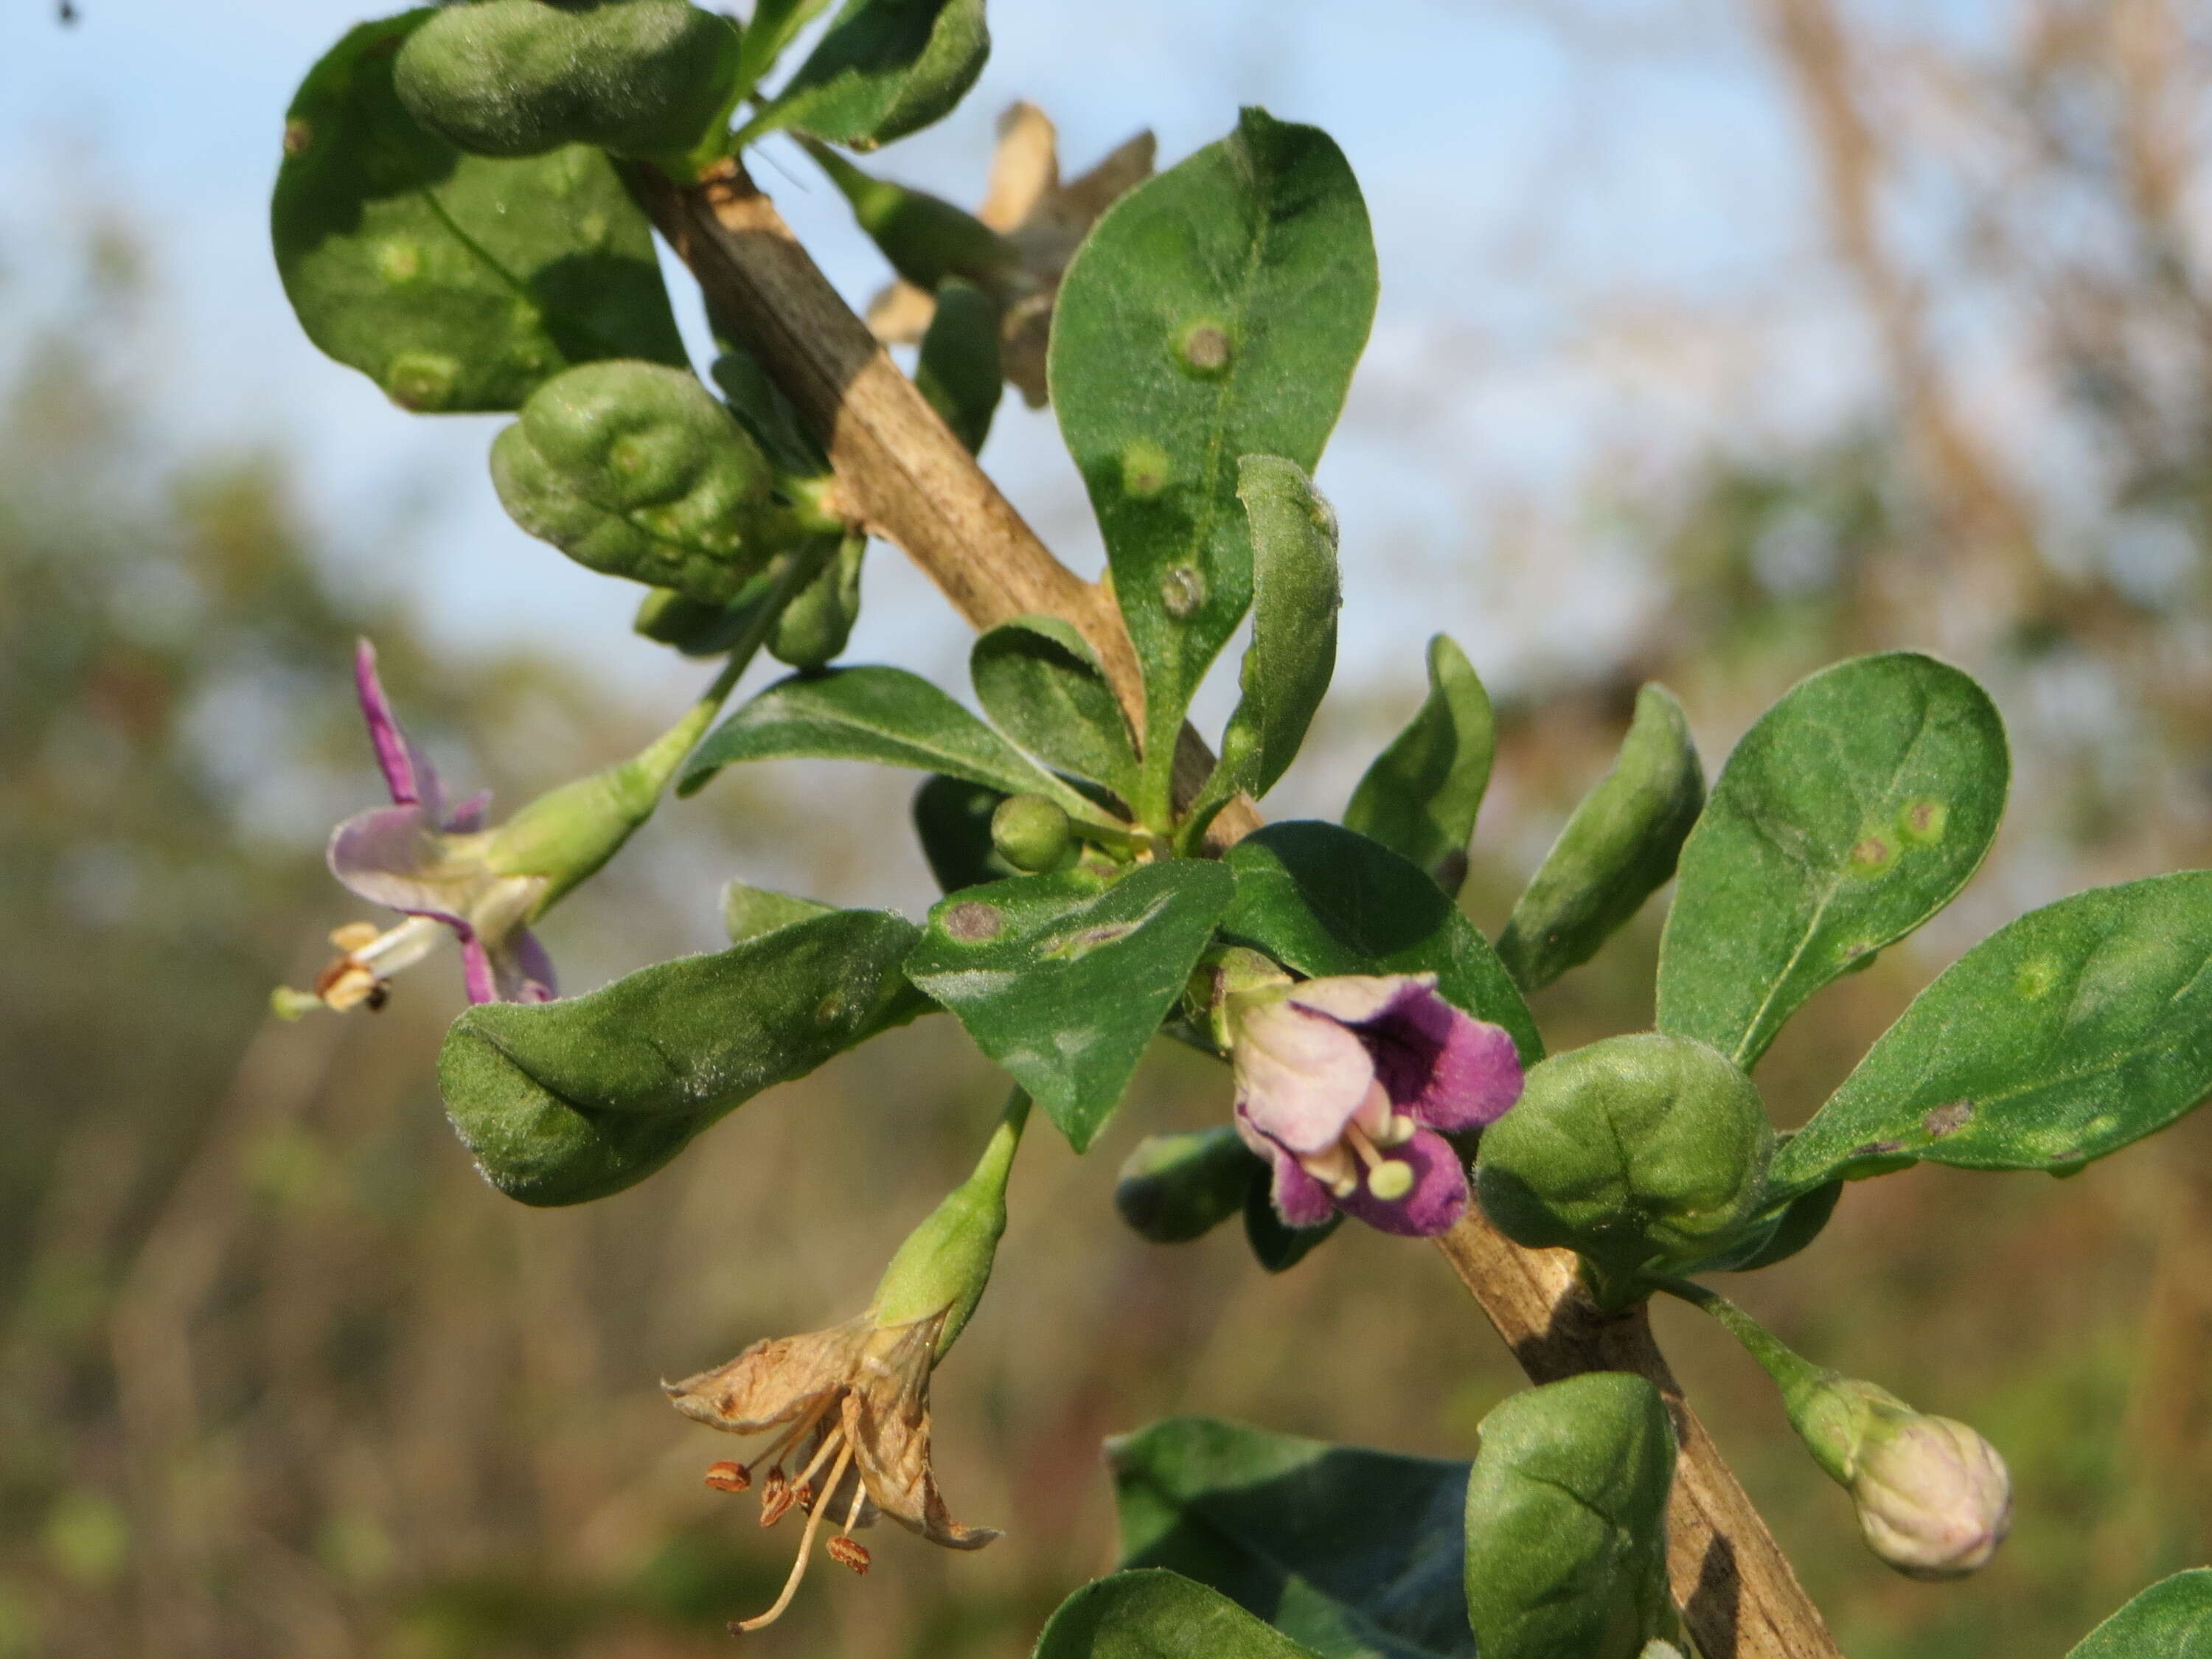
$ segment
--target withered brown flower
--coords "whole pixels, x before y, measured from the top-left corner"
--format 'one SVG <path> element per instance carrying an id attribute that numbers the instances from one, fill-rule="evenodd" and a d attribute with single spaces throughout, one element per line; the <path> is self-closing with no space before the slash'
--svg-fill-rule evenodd
<path id="1" fill-rule="evenodd" d="M 1019 101 L 1003 112 L 988 191 L 975 217 L 1012 241 L 1017 255 L 1011 275 L 993 285 L 1002 312 L 1001 354 L 1005 379 L 1021 391 L 1030 408 L 1042 407 L 1047 401 L 1046 354 L 1052 311 L 1060 279 L 1092 224 L 1118 198 L 1152 175 L 1156 146 L 1152 133 L 1143 131 L 1119 146 L 1088 172 L 1063 183 L 1060 176 L 1055 127 L 1041 108 Z M 902 279 L 883 291 L 871 305 L 866 320 L 875 335 L 888 344 L 919 343 L 934 314 L 934 296 Z"/>
<path id="2" fill-rule="evenodd" d="M 842 1513 L 843 1524 L 827 1547 L 831 1558 L 860 1573 L 867 1571 L 869 1553 L 849 1534 L 882 1512 L 933 1542 L 955 1549 L 977 1549 L 1000 1535 L 994 1529 L 963 1527 L 951 1518 L 936 1486 L 931 1462 L 928 1383 L 949 1309 L 923 1317 L 890 1323 L 867 1314 L 822 1331 L 757 1341 L 729 1363 L 664 1388 L 679 1411 L 710 1426 L 740 1434 L 776 1433 L 750 1466 L 725 1460 L 709 1468 L 707 1484 L 720 1490 L 744 1491 L 761 1471 L 763 1526 L 772 1525 L 793 1506 L 809 1513 L 799 1554 L 782 1592 L 767 1613 L 730 1626 L 733 1633 L 758 1629 L 782 1615 L 798 1589 L 824 1518 Z"/>

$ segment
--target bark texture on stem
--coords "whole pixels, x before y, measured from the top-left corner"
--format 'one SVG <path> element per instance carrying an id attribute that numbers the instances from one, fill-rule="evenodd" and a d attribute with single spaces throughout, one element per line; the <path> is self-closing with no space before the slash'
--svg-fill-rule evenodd
<path id="1" fill-rule="evenodd" d="M 1054 614 L 1078 628 L 1091 644 L 1139 732 L 1143 695 L 1135 658 L 1109 592 L 1069 572 L 1039 540 L 824 277 L 769 201 L 733 161 L 699 185 L 683 187 L 646 168 L 636 176 L 655 225 L 699 281 L 713 309 L 757 356 L 828 449 L 852 511 L 913 558 L 972 625 L 984 629 L 1024 613 Z M 1686 1405 L 1640 1310 L 1625 1317 L 1602 1316 L 1580 1296 L 1565 1252 L 1528 1252 L 1502 1237 L 1474 1210 L 1438 1245 L 1535 1382 L 1597 1369 L 1632 1370 L 1659 1385 L 1674 1415 L 1682 1453 L 1670 1510 L 1670 1570 L 1677 1598 L 1705 1659 L 1841 1659 L 1838 1650 L 1741 1487 Z M 1186 726 L 1176 757 L 1176 797 L 1188 800 L 1212 766 L 1206 745 Z M 1253 805 L 1242 796 L 1218 817 L 1209 841 L 1231 845 L 1261 823 Z"/>
<path id="2" fill-rule="evenodd" d="M 1653 1337 L 1644 1306 L 1617 1315 L 1600 1310 L 1580 1291 L 1571 1251 L 1524 1249 L 1498 1232 L 1475 1206 L 1437 1243 L 1533 1381 L 1541 1383 L 1599 1369 L 1634 1372 L 1657 1386 L 1674 1421 L 1680 1455 L 1668 1510 L 1669 1578 L 1691 1634 L 1707 1659 L 1840 1659 L 1840 1650 L 1756 1509 L 1694 1413 Z"/>

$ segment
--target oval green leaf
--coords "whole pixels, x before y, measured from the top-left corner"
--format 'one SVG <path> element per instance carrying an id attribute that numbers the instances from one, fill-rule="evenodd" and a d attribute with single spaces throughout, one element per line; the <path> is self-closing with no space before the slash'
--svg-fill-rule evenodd
<path id="1" fill-rule="evenodd" d="M 1462 1580 L 1467 1464 L 1317 1442 L 1207 1418 L 1169 1419 L 1106 1443 L 1120 1517 L 1125 1568 L 1164 1567 L 1210 1586 L 1326 1659 L 1476 1659 Z"/>
<path id="2" fill-rule="evenodd" d="M 977 640 L 971 653 L 970 672 L 978 699 L 993 721 L 1017 743 L 1054 768 L 1103 785 L 1130 800 L 1135 793 L 1138 763 L 1127 719 L 1097 659 L 1076 629 L 1059 618 L 1029 615 L 991 629 Z"/>
<path id="3" fill-rule="evenodd" d="M 2198 1568 L 2173 1575 L 2137 1595 L 2072 1650 L 2067 1659 L 2212 1659 L 2212 1569 Z"/>
<path id="4" fill-rule="evenodd" d="M 928 1009 L 898 969 L 918 933 L 911 923 L 887 914 L 856 909 L 800 921 L 719 953 L 678 959 L 640 970 L 590 994 L 541 1004 L 484 1003 L 468 1009 L 452 1025 L 440 1055 L 439 1077 L 453 1124 L 490 1182 L 506 1194 L 532 1206 L 565 1206 L 605 1196 L 636 1183 L 666 1164 L 696 1135 L 764 1088 L 805 1075 L 833 1056 Z"/>
<path id="5" fill-rule="evenodd" d="M 738 137 L 743 144 L 784 127 L 864 151 L 930 125 L 951 110 L 981 73 L 990 51 L 984 0 L 849 0 L 805 63 Z"/>
<path id="6" fill-rule="evenodd" d="M 1755 724 L 1728 760 L 1680 855 L 1676 894 L 1661 944 L 1656 1018 L 1660 1030 L 1709 1042 L 1748 1069 L 1789 1018 L 1814 991 L 1918 927 L 1951 900 L 1983 861 L 2002 811 L 2009 762 L 2002 721 L 1984 690 L 1962 672 L 1920 653 L 1899 653 L 1852 659 L 1803 680 Z"/>
<path id="7" fill-rule="evenodd" d="M 2087 891 L 2027 914 L 1976 945 L 1926 988 L 1800 1133 L 1778 1152 L 1770 1176 L 1774 1195 L 1796 1194 L 1837 1178 L 1855 1178 L 1926 1161 L 1974 1169 L 2069 1171 L 2162 1128 L 2212 1093 L 2212 872 L 2186 872 Z"/>
<path id="8" fill-rule="evenodd" d="M 1139 866 L 1102 890 L 1096 879 L 1077 872 L 1026 876 L 965 890 L 939 902 L 906 967 L 915 984 L 955 1014 L 982 1051 L 1007 1071 L 1082 1152 L 1112 1115 L 1146 1048 L 1175 1004 L 1232 895 L 1229 872 L 1212 860 L 1170 860 Z"/>
<path id="9" fill-rule="evenodd" d="M 1498 943 L 1498 955 L 1523 991 L 1534 992 L 1587 960 L 1674 873 L 1678 854 L 1705 801 L 1703 773 L 1685 715 L 1677 700 L 1662 686 L 1647 684 L 1638 693 L 1633 720 L 1613 769 L 1580 803 L 1519 900 Z"/>
<path id="10" fill-rule="evenodd" d="M 1289 822 L 1268 825 L 1237 843 L 1225 860 L 1236 877 L 1236 900 L 1221 922 L 1224 936 L 1255 947 L 1304 975 L 1434 972 L 1441 995 L 1466 1012 L 1502 1025 L 1512 1035 L 1524 1066 L 1542 1058 L 1542 1043 L 1524 1001 L 1489 945 L 1425 872 L 1388 849 L 1343 827 L 1320 822 Z"/>
<path id="11" fill-rule="evenodd" d="M 1456 894 L 1465 878 L 1468 846 L 1490 775 L 1495 749 L 1495 721 L 1488 695 L 1463 652 L 1446 635 L 1432 636 L 1427 649 L 1428 696 L 1413 718 L 1370 764 L 1346 806 L 1342 823 L 1428 871 L 1448 894 Z"/>
<path id="12" fill-rule="evenodd" d="M 576 363 L 624 356 L 681 366 L 686 360 L 657 264 L 649 225 L 603 153 L 578 144 L 521 161 L 471 156 L 423 130 L 400 103 L 392 87 L 394 57 L 410 33 L 438 12 L 427 8 L 354 28 L 309 71 L 288 112 L 283 158 L 271 202 L 271 231 L 279 276 L 305 332 L 327 355 L 368 374 L 398 404 L 424 413 L 516 410 L 543 380 Z"/>
<path id="13" fill-rule="evenodd" d="M 1121 1572 L 1080 1589 L 1057 1609 L 1033 1651 L 1032 1659 L 1316 1659 L 1311 1650 L 1293 1642 L 1218 1593 L 1169 1571 L 1152 1570 Z"/>
<path id="14" fill-rule="evenodd" d="M 1279 455 L 1310 473 L 1336 421 L 1374 313 L 1378 283 L 1367 210 L 1347 163 L 1326 134 L 1247 109 L 1236 132 L 1129 192 L 1103 216 L 1073 262 L 1059 294 L 1049 347 L 1050 391 L 1064 439 L 1085 479 L 1106 544 L 1115 586 L 1146 679 L 1150 813 L 1160 816 L 1177 733 L 1196 686 L 1242 618 L 1252 598 L 1252 544 L 1237 496 L 1239 457 Z"/>

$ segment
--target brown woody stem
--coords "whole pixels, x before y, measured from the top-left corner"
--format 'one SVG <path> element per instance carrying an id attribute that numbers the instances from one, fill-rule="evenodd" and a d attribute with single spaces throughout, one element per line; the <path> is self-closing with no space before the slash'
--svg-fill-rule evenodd
<path id="1" fill-rule="evenodd" d="M 1136 659 L 1110 592 L 1073 574 L 1044 546 L 835 289 L 744 169 L 733 161 L 696 185 L 683 186 L 642 167 L 637 183 L 658 228 L 696 277 L 718 318 L 741 337 L 827 448 L 849 510 L 873 532 L 901 547 L 978 629 L 1030 612 L 1057 616 L 1077 628 L 1091 645 L 1139 732 L 1143 693 Z M 1674 1413 L 1682 1454 L 1670 1509 L 1669 1562 L 1676 1596 L 1705 1659 L 1841 1659 L 1840 1651 L 1743 1490 L 1687 1406 L 1640 1309 L 1622 1316 L 1601 1315 L 1580 1295 L 1565 1252 L 1528 1252 L 1502 1237 L 1473 1209 L 1437 1245 L 1534 1381 L 1544 1382 L 1595 1369 L 1632 1370 L 1657 1384 Z M 1177 799 L 1189 799 L 1211 770 L 1212 754 L 1187 726 L 1177 745 Z M 1217 818 L 1209 840 L 1225 847 L 1259 826 L 1257 811 L 1241 796 Z"/>

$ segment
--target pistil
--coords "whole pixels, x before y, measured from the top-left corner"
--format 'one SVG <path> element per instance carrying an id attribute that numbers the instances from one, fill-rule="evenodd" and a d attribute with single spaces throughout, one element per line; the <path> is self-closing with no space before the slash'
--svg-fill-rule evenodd
<path id="1" fill-rule="evenodd" d="M 788 1607 L 805 1572 L 815 1537 L 828 1511 L 826 1504 L 812 1509 L 802 1535 L 799 1553 L 785 1586 L 775 1603 L 766 1612 L 750 1620 L 732 1622 L 728 1627 L 733 1635 L 758 1630 L 777 1620 Z M 827 1480 L 827 1489 L 834 1492 L 851 1462 L 853 1454 L 850 1443 L 842 1443 Z M 843 1442 L 841 1431 L 824 1440 L 824 1450 L 834 1441 Z"/>

